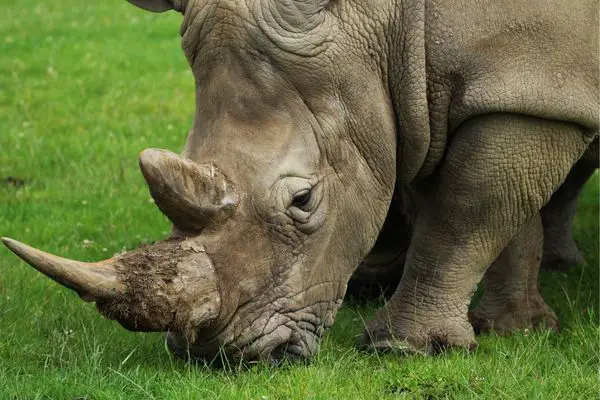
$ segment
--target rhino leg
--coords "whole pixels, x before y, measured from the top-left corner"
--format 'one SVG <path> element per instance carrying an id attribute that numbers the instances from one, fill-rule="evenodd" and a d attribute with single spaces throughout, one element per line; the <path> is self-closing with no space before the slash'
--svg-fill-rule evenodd
<path id="1" fill-rule="evenodd" d="M 414 212 L 413 197 L 398 185 L 395 192 L 383 227 L 373 248 L 367 256 L 361 263 L 350 279 L 346 293 L 346 299 L 355 302 L 362 302 L 385 298 L 389 299 L 394 292 L 401 278 L 407 250 L 410 242 L 411 222 Z"/>
<path id="2" fill-rule="evenodd" d="M 544 301 L 538 289 L 538 275 L 543 249 L 543 229 L 540 216 L 536 214 L 513 239 L 500 255 L 487 270 L 483 280 L 484 292 L 477 307 L 468 314 L 476 333 L 492 331 L 503 334 L 530 328 L 547 327 L 559 331 L 559 322 L 554 312 Z"/>
<path id="3" fill-rule="evenodd" d="M 448 148 L 446 157 L 433 179 L 435 188 L 429 196 L 425 194 L 416 219 L 402 279 L 396 291 L 388 303 L 378 311 L 373 321 L 368 324 L 365 337 L 366 345 L 372 349 L 431 352 L 448 347 L 474 348 L 476 344 L 474 332 L 467 315 L 470 300 L 487 267 L 491 264 L 531 218 L 537 215 L 593 139 L 576 125 L 526 116 L 506 114 L 488 114 L 473 118 L 462 125 L 456 132 Z"/>
<path id="4" fill-rule="evenodd" d="M 348 284 L 345 299 L 353 303 L 363 303 L 383 298 L 387 299 L 391 297 L 401 279 L 406 252 L 400 248 L 389 248 L 385 249 L 379 248 L 375 251 L 372 251 L 366 259 L 362 261 L 358 268 L 353 274 Z"/>
<path id="5" fill-rule="evenodd" d="M 564 271 L 575 265 L 585 263 L 584 259 L 573 238 L 573 222 L 576 211 L 578 198 L 584 185 L 598 167 L 598 140 L 596 140 L 581 159 L 573 168 L 565 181 L 553 195 L 547 205 L 542 208 L 541 213 L 544 229 L 544 252 L 542 268 L 549 271 Z"/>

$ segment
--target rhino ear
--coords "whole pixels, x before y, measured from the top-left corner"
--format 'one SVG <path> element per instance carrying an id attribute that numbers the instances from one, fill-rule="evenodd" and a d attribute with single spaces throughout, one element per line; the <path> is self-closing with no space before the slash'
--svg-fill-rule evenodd
<path id="1" fill-rule="evenodd" d="M 146 10 L 154 12 L 163 12 L 174 9 L 174 5 L 172 1 L 166 0 L 127 0 L 132 4 Z"/>

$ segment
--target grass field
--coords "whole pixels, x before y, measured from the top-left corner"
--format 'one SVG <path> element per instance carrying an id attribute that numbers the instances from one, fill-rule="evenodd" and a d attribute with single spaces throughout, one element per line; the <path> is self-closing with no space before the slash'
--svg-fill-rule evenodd
<path id="1" fill-rule="evenodd" d="M 229 370 L 218 370 L 170 358 L 160 334 L 128 333 L 116 323 L 101 319 L 93 305 L 81 302 L 77 296 L 28 267 L 7 250 L 0 247 L 0 399 L 338 399 L 432 399 L 455 398 L 524 399 L 590 399 L 599 397 L 599 331 L 598 214 L 599 182 L 596 174 L 585 190 L 577 216 L 576 237 L 589 262 L 566 273 L 541 274 L 542 293 L 562 320 L 562 334 L 526 333 L 504 338 L 491 335 L 479 337 L 480 347 L 475 353 L 453 352 L 434 358 L 366 355 L 355 350 L 355 340 L 374 307 L 342 309 L 332 330 L 326 336 L 319 355 L 312 364 L 271 368 L 263 364 L 246 371 L 233 365 Z M 99 1 L 64 0 L 48 1 L 23 0 L 18 2 L 0 1 L 0 235 L 13 237 L 54 253 L 81 260 L 97 260 L 144 242 L 162 239 L 170 226 L 153 204 L 136 163 L 139 151 L 150 146 L 180 151 L 193 116 L 193 79 L 179 46 L 178 28 L 180 17 L 175 14 L 155 15 L 137 10 L 123 0 Z"/>

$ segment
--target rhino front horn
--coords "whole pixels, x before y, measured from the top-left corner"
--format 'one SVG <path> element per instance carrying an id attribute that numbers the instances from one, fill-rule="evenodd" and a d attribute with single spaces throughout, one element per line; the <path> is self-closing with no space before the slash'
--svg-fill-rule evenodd
<path id="1" fill-rule="evenodd" d="M 146 149 L 140 155 L 140 168 L 149 186 L 150 192 L 160 210 L 172 221 L 177 228 L 188 230 L 200 230 L 210 224 L 220 222 L 228 218 L 233 212 L 238 203 L 238 196 L 234 185 L 213 164 L 199 164 L 169 151 L 157 149 Z"/>
<path id="2" fill-rule="evenodd" d="M 89 301 L 101 299 L 109 299 L 125 292 L 125 287 L 119 280 L 118 273 L 112 264 L 110 260 L 97 263 L 85 263 L 63 258 L 41 251 L 10 238 L 1 238 L 4 245 L 30 265 L 55 281 L 77 292 L 84 300 Z"/>

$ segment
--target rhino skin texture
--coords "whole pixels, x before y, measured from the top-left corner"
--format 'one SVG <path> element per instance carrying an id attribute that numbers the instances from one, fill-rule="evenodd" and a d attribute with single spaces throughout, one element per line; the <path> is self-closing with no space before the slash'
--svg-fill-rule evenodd
<path id="1" fill-rule="evenodd" d="M 182 46 L 196 79 L 196 115 L 181 156 L 162 150 L 147 150 L 140 156 L 140 166 L 159 209 L 173 222 L 173 235 L 167 240 L 100 263 L 86 264 L 54 257 L 7 238 L 5 244 L 37 269 L 97 304 L 101 312 L 130 329 L 168 331 L 168 344 L 175 354 L 210 358 L 221 354 L 246 360 L 294 358 L 307 359 L 316 354 L 320 337 L 332 324 L 354 270 L 374 246 L 389 213 L 382 247 L 392 252 L 379 259 L 405 267 L 396 291 L 366 326 L 362 344 L 368 349 L 407 353 L 431 353 L 446 347 L 475 348 L 474 330 L 508 332 L 530 326 L 559 327 L 555 316 L 537 292 L 537 273 L 542 258 L 544 233 L 558 254 L 548 254 L 548 263 L 578 258 L 570 233 L 572 215 L 580 185 L 597 165 L 597 160 L 578 162 L 599 134 L 598 1 L 546 1 L 236 0 L 130 0 L 139 7 L 159 12 L 173 9 L 183 14 Z M 417 208 L 406 224 L 394 220 L 406 217 L 394 199 L 402 201 L 404 190 L 412 195 Z M 483 280 L 486 290 L 478 308 L 469 314 L 467 308 L 477 284 Z"/>
<path id="2" fill-rule="evenodd" d="M 401 278 L 406 255 L 410 243 L 411 225 L 416 213 L 416 203 L 405 193 L 402 197 L 397 189 L 383 227 L 373 248 L 354 272 L 349 282 L 345 298 L 349 301 L 363 303 L 367 301 L 390 299 Z M 565 180 L 540 212 L 543 221 L 544 237 L 543 243 L 544 247 L 541 267 L 547 271 L 565 271 L 576 265 L 586 263 L 573 238 L 573 224 L 579 195 L 584 185 L 598 167 L 598 138 L 596 138 L 582 157 L 573 168 Z"/>

